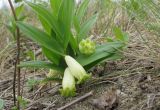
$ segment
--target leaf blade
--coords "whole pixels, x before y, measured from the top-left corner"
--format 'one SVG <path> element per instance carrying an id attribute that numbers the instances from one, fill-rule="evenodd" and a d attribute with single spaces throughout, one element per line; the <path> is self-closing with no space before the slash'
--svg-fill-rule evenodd
<path id="1" fill-rule="evenodd" d="M 61 32 L 58 21 L 57 20 L 55 16 L 54 17 L 50 11 L 49 11 L 44 7 L 40 5 L 29 2 L 26 3 L 41 17 L 41 21 L 42 19 L 46 22 L 45 23 L 49 24 L 47 25 L 51 27 L 49 28 L 52 28 L 54 30 L 58 37 L 62 37 Z"/>
<path id="2" fill-rule="evenodd" d="M 68 0 L 70 1 L 64 0 L 63 0 L 61 5 L 60 8 L 58 18 L 58 22 L 60 23 L 61 27 L 61 31 L 63 34 L 64 45 L 64 49 L 66 49 L 70 40 L 71 34 L 71 27 L 73 19 L 74 12 L 75 2 L 74 0 Z"/>
<path id="3" fill-rule="evenodd" d="M 79 42 L 86 37 L 88 33 L 95 23 L 97 19 L 98 15 L 99 14 L 96 14 L 91 17 L 85 22 L 83 24 L 81 27 L 81 29 L 79 33 L 78 32 L 78 36 Z"/>
<path id="4" fill-rule="evenodd" d="M 124 45 L 124 44 L 119 42 L 115 42 L 113 43 L 109 43 L 98 46 L 97 47 L 96 52 L 93 54 L 89 56 L 87 56 L 81 55 L 77 57 L 77 61 L 83 66 L 85 66 L 90 65 L 90 64 L 99 60 L 105 58 L 109 56 L 111 56 L 116 53 L 118 49 L 122 48 Z"/>
<path id="5" fill-rule="evenodd" d="M 22 30 L 25 35 L 27 35 L 27 37 L 38 43 L 42 46 L 46 47 L 47 48 L 53 52 L 58 54 L 62 56 L 64 56 L 62 47 L 55 41 L 57 40 L 51 39 L 51 37 L 49 35 L 39 29 L 36 28 L 28 24 L 21 22 L 17 22 L 17 26 Z"/>
<path id="6" fill-rule="evenodd" d="M 52 69 L 60 71 L 64 71 L 62 70 L 64 69 L 57 66 L 50 62 L 42 61 L 28 61 L 24 62 L 21 62 L 20 65 L 17 66 L 22 68 L 26 67 L 35 68 L 43 68 Z"/>
<path id="7" fill-rule="evenodd" d="M 62 2 L 62 0 L 50 0 L 51 7 L 54 15 L 55 16 L 57 17 L 59 12 L 60 7 Z"/>

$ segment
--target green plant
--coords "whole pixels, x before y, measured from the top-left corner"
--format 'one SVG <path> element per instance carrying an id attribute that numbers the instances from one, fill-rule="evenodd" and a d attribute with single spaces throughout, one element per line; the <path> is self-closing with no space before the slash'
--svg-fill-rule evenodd
<path id="1" fill-rule="evenodd" d="M 25 110 L 25 108 L 27 105 L 27 101 L 25 99 L 20 96 L 16 99 L 20 102 L 20 105 L 23 110 L 24 108 Z"/>
<path id="2" fill-rule="evenodd" d="M 0 110 L 2 110 L 4 107 L 4 102 L 1 98 L 0 100 Z"/>
<path id="3" fill-rule="evenodd" d="M 9 16 L 9 20 L 7 24 L 6 25 L 6 26 L 12 35 L 14 41 L 15 39 L 16 41 L 16 22 L 13 16 Z M 18 22 L 19 21 L 21 21 L 25 20 L 26 16 L 24 14 L 24 4 L 21 4 L 15 8 L 15 13 L 17 17 Z M 21 1 L 16 1 L 19 2 Z"/>
<path id="4" fill-rule="evenodd" d="M 130 17 L 138 20 L 144 23 L 148 23 L 147 21 L 151 19 L 160 18 L 159 10 L 160 8 L 158 4 L 159 2 L 158 0 L 156 4 L 156 1 L 152 0 L 130 0 L 128 1 L 123 1 L 123 3 L 121 4 L 124 9 L 125 9 L 129 16 Z M 151 22 L 150 20 L 149 22 Z"/>
<path id="5" fill-rule="evenodd" d="M 113 42 L 105 43 L 101 45 L 95 44 L 95 52 L 90 53 L 90 55 L 86 55 L 82 54 L 79 50 L 79 43 L 84 39 L 88 38 L 88 34 L 91 29 L 97 20 L 98 14 L 96 14 L 92 16 L 87 20 L 83 21 L 84 16 L 87 9 L 88 3 L 89 5 L 89 0 L 85 0 L 78 6 L 76 5 L 74 0 L 50 0 L 50 3 L 51 7 L 46 9 L 43 5 L 31 3 L 32 2 L 26 2 L 37 14 L 41 23 L 43 27 L 44 31 L 26 23 L 21 22 L 17 22 L 17 25 L 26 36 L 36 42 L 41 46 L 43 54 L 44 54 L 49 61 L 32 61 L 24 62 L 19 65 L 21 67 L 30 67 L 47 68 L 59 71 L 59 73 L 64 73 L 64 71 L 68 66 L 70 71 L 71 72 L 66 72 L 72 74 L 76 80 L 78 84 L 83 82 L 87 79 L 89 78 L 85 71 L 86 70 L 88 70 L 97 64 L 105 60 L 106 59 L 114 59 L 118 52 L 118 50 L 125 46 L 125 43 L 121 41 L 117 41 Z M 77 71 L 73 70 L 73 66 L 77 66 Z M 62 93 L 66 96 L 71 95 L 69 96 L 73 96 L 73 94 L 68 94 Z M 71 65 L 70 62 L 74 62 L 75 65 Z M 62 80 L 61 77 L 58 79 Z M 63 74 L 60 75 L 63 77 Z M 69 56 L 69 61 L 68 59 Z"/>
<path id="6" fill-rule="evenodd" d="M 31 78 L 27 80 L 26 84 L 29 89 L 30 92 L 34 87 L 40 83 L 40 80 L 34 79 L 35 78 Z"/>
<path id="7" fill-rule="evenodd" d="M 22 2 L 22 0 L 14 0 L 15 3 Z"/>
<path id="8" fill-rule="evenodd" d="M 122 30 L 118 27 L 113 27 L 113 32 L 115 37 L 113 38 L 108 37 L 106 38 L 108 42 L 113 42 L 120 41 L 126 43 L 128 43 L 129 38 L 128 37 L 127 33 L 122 32 Z"/>
<path id="9" fill-rule="evenodd" d="M 27 105 L 28 102 L 20 96 L 18 96 L 17 99 L 19 101 L 21 109 L 24 110 Z M 15 106 L 10 109 L 12 110 L 19 110 L 17 106 Z"/>

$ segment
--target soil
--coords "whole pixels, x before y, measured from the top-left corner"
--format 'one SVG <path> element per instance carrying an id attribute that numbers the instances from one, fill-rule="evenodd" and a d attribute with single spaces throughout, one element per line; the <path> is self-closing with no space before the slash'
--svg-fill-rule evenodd
<path id="1" fill-rule="evenodd" d="M 121 92 L 118 96 L 118 106 L 111 110 L 160 110 L 160 77 L 159 73 L 160 69 L 159 68 L 155 68 L 157 64 L 153 62 L 142 60 L 144 61 L 138 61 L 135 66 L 135 62 L 134 58 L 127 58 L 127 60 L 123 60 L 115 62 L 108 62 L 102 65 L 97 66 L 92 70 L 93 76 L 91 80 L 84 84 L 78 87 L 76 96 L 71 98 L 65 98 L 61 96 L 58 91 L 61 85 L 55 85 L 55 83 L 46 84 L 39 92 L 39 88 L 43 85 L 34 87 L 33 91 L 29 91 L 28 87 L 26 87 L 26 80 L 22 81 L 23 92 L 23 96 L 25 100 L 30 102 L 26 105 L 27 109 L 25 110 L 54 110 L 65 105 L 91 91 L 93 91 L 94 95 L 69 107 L 65 110 L 101 110 L 92 105 L 91 105 L 90 101 L 97 98 L 102 97 L 104 93 L 112 88 L 117 88 L 115 89 Z M 4 80 L 0 81 L 0 90 L 1 90 L 0 94 L 1 98 L 5 101 L 5 110 L 10 110 L 13 105 L 12 86 L 12 80 L 8 79 L 9 80 Z M 39 78 L 44 78 L 45 75 L 41 75 L 45 71 L 34 71 L 35 74 L 34 77 Z M 33 76 L 29 75 L 31 74 L 26 74 L 26 79 Z M 28 71 L 25 73 L 30 73 L 33 71 Z"/>

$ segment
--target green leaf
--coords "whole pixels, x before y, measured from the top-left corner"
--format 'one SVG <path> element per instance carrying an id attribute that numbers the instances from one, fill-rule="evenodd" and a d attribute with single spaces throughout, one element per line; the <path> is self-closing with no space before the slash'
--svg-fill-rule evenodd
<path id="1" fill-rule="evenodd" d="M 24 5 L 22 3 L 21 5 L 15 8 L 16 16 L 20 17 L 19 16 L 23 13 L 22 12 L 24 9 Z"/>
<path id="2" fill-rule="evenodd" d="M 66 49 L 70 40 L 71 32 L 71 26 L 73 19 L 75 5 L 75 1 L 73 0 L 63 0 L 61 5 L 60 8 L 58 16 L 58 22 L 60 23 L 61 27 L 61 31 L 63 34 L 64 45 L 64 49 Z"/>
<path id="3" fill-rule="evenodd" d="M 115 27 L 114 26 L 113 31 L 115 35 L 117 41 L 118 40 L 125 42 L 128 42 L 129 38 L 128 40 L 128 35 L 125 33 L 121 31 L 123 30 L 119 29 L 121 28 Z"/>
<path id="4" fill-rule="evenodd" d="M 80 29 L 80 22 L 78 20 L 77 16 L 75 16 L 74 19 L 73 23 L 74 21 L 74 27 L 76 31 L 76 33 L 79 33 Z"/>
<path id="5" fill-rule="evenodd" d="M 20 63 L 20 65 L 17 65 L 22 68 L 23 67 L 37 68 L 44 68 L 53 69 L 59 71 L 63 71 L 63 68 L 57 66 L 50 62 L 42 61 L 28 61 Z"/>
<path id="6" fill-rule="evenodd" d="M 32 50 L 28 50 L 26 54 L 31 60 L 35 60 L 35 56 L 33 51 Z"/>
<path id="7" fill-rule="evenodd" d="M 139 3 L 135 0 L 131 0 L 131 4 L 134 10 L 139 11 L 140 5 L 139 7 Z"/>
<path id="8" fill-rule="evenodd" d="M 0 110 L 3 110 L 4 104 L 4 100 L 0 99 Z"/>
<path id="9" fill-rule="evenodd" d="M 29 78 L 26 83 L 27 88 L 28 86 L 29 91 L 32 91 L 34 87 L 40 83 L 42 81 L 39 79 L 33 78 Z"/>
<path id="10" fill-rule="evenodd" d="M 116 52 L 115 54 L 107 58 L 107 60 L 111 61 L 115 61 L 115 60 L 123 58 L 123 56 L 121 52 Z"/>
<path id="11" fill-rule="evenodd" d="M 110 37 L 108 37 L 106 38 L 107 42 L 114 42 L 114 39 Z"/>
<path id="12" fill-rule="evenodd" d="M 15 37 L 16 33 L 16 28 L 12 22 L 8 22 L 10 23 L 6 24 L 7 29 L 9 30 L 12 35 L 14 40 L 16 40 L 16 35 Z"/>
<path id="13" fill-rule="evenodd" d="M 28 102 L 23 98 L 20 96 L 18 96 L 17 99 L 19 102 L 22 109 L 26 108 Z"/>
<path id="14" fill-rule="evenodd" d="M 58 15 L 59 11 L 62 1 L 63 0 L 50 0 L 50 4 L 54 15 L 56 18 Z"/>
<path id="15" fill-rule="evenodd" d="M 120 28 L 116 27 L 115 28 L 114 26 L 113 31 L 115 35 L 118 40 L 124 41 L 123 37 L 123 33 Z"/>
<path id="16" fill-rule="evenodd" d="M 89 2 L 89 0 L 84 0 L 80 5 L 77 10 L 76 13 L 76 15 L 74 17 L 74 26 L 77 32 L 79 33 L 79 32 L 81 28 L 80 27 L 82 19 L 83 18 L 88 6 Z"/>
<path id="17" fill-rule="evenodd" d="M 83 67 L 87 70 L 88 70 L 95 66 L 96 65 L 102 62 L 108 60 L 109 61 L 113 60 L 112 61 L 119 59 L 123 58 L 122 57 L 121 53 L 120 55 L 119 52 L 114 52 L 116 53 L 111 53 L 111 54 L 107 56 L 95 61 L 96 62 L 93 62 L 86 66 Z"/>
<path id="18" fill-rule="evenodd" d="M 89 2 L 89 0 L 83 0 L 83 2 L 78 9 L 77 14 L 76 12 L 76 17 L 77 17 L 79 24 L 80 22 L 84 16 L 85 13 L 87 9 Z"/>
<path id="19" fill-rule="evenodd" d="M 41 81 L 42 85 L 44 83 L 52 82 L 55 81 L 61 83 L 62 81 L 62 79 L 57 77 L 46 77 L 45 79 Z"/>
<path id="20" fill-rule="evenodd" d="M 79 43 L 82 39 L 86 38 L 86 37 L 88 33 L 95 23 L 97 19 L 97 16 L 99 15 L 96 14 L 90 18 L 85 22 L 83 24 L 81 27 L 81 29 L 78 35 L 79 39 L 78 37 L 79 41 Z"/>
<path id="21" fill-rule="evenodd" d="M 91 63 L 83 67 L 87 70 L 88 70 L 95 66 L 96 65 L 104 61 L 105 60 L 106 60 L 111 57 L 115 55 L 113 54 L 117 54 L 115 53 L 111 53 L 107 55 L 105 56 L 107 57 L 103 57 L 95 61 L 94 61 Z"/>
<path id="22" fill-rule="evenodd" d="M 18 27 L 23 31 L 26 36 L 27 34 L 27 37 L 38 43 L 42 46 L 59 55 L 64 56 L 62 47 L 58 44 L 56 40 L 52 38 L 47 34 L 39 29 L 36 28 L 28 24 L 23 23 L 21 22 L 17 22 Z"/>
<path id="23" fill-rule="evenodd" d="M 51 32 L 51 28 L 50 25 L 46 22 L 48 21 L 44 20 L 41 16 L 38 16 L 39 19 L 42 25 L 44 30 L 45 30 L 46 34 L 47 32 L 49 36 Z"/>
<path id="24" fill-rule="evenodd" d="M 49 25 L 51 29 L 52 28 L 54 30 L 58 37 L 62 37 L 61 32 L 62 34 L 60 27 L 60 26 L 55 16 L 53 16 L 51 12 L 47 10 L 44 6 L 36 4 L 29 2 L 27 2 L 30 7 L 32 7 L 32 9 L 41 17 L 40 20 L 41 18 L 41 22 L 43 18 L 43 22 L 47 23 L 48 25 L 48 27 Z M 62 38 L 61 40 L 63 40 Z"/>
<path id="25" fill-rule="evenodd" d="M 42 47 L 42 51 L 43 53 L 48 59 L 49 60 L 55 64 L 58 65 L 60 60 L 61 56 L 60 56 L 57 54 L 56 54 L 48 49 L 44 47 Z"/>
<path id="26" fill-rule="evenodd" d="M 19 21 L 23 21 L 28 17 L 24 15 L 20 16 L 19 17 L 18 19 Z"/>
<path id="27" fill-rule="evenodd" d="M 22 2 L 22 0 L 14 0 L 15 4 L 16 3 Z"/>
<path id="28" fill-rule="evenodd" d="M 70 39 L 70 44 L 72 48 L 73 51 L 76 52 L 78 51 L 78 44 L 76 38 L 72 35 Z"/>
<path id="29" fill-rule="evenodd" d="M 82 55 L 78 56 L 77 60 L 82 66 L 86 66 L 91 64 L 97 61 L 99 61 L 93 65 L 91 66 L 93 66 L 98 63 L 102 60 L 103 60 L 108 57 L 116 53 L 118 49 L 122 48 L 124 45 L 123 43 L 117 42 L 111 42 L 113 43 L 108 43 L 98 46 L 97 45 L 96 51 L 95 53 L 89 56 Z"/>

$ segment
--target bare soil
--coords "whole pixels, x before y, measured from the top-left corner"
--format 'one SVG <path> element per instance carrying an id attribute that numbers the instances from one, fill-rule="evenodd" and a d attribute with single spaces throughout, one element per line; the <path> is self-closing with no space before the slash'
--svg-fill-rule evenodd
<path id="1" fill-rule="evenodd" d="M 34 90 L 29 92 L 28 88 L 26 86 L 26 80 L 22 80 L 23 95 L 24 99 L 28 101 L 27 107 L 26 110 L 45 110 L 48 106 L 48 110 L 55 110 L 60 107 L 65 105 L 85 94 L 91 91 L 94 91 L 94 95 L 84 100 L 73 105 L 66 109 L 67 110 L 100 110 L 92 106 L 89 102 L 93 99 L 95 99 L 101 96 L 107 91 L 113 87 L 120 91 L 118 98 L 119 99 L 118 106 L 112 110 L 160 110 L 160 76 L 159 74 L 160 68 L 155 68 L 157 64 L 153 63 L 155 62 L 145 61 L 146 60 L 136 62 L 136 66 L 134 62 L 135 62 L 134 58 L 123 58 L 126 60 L 123 60 L 115 62 L 109 62 L 104 65 L 104 64 L 96 67 L 91 71 L 95 74 L 93 74 L 93 79 L 92 79 L 88 82 L 85 84 L 78 87 L 77 93 L 76 97 L 70 98 L 65 98 L 61 96 L 60 95 L 58 91 L 60 87 L 59 85 L 55 86 L 52 82 L 52 84 L 48 84 L 45 86 L 39 91 L 40 87 L 42 86 L 38 86 L 33 89 Z M 5 100 L 5 109 L 3 110 L 10 110 L 13 105 L 12 84 L 12 80 L 8 79 L 8 80 L 5 79 L 0 81 L 0 95 L 3 100 Z M 40 70 L 42 71 L 36 71 L 33 73 L 37 74 L 33 77 L 42 78 L 44 78 L 44 76 L 46 76 L 41 74 L 45 71 Z M 31 71 L 27 71 L 30 72 L 30 74 L 26 75 L 26 79 L 33 76 L 31 76 Z"/>

